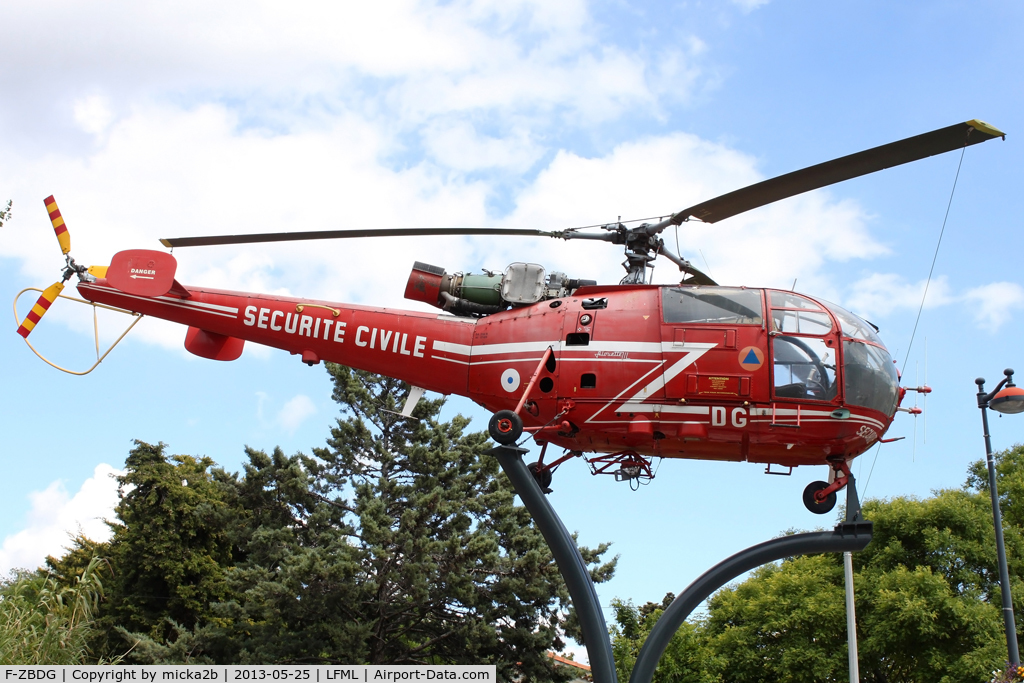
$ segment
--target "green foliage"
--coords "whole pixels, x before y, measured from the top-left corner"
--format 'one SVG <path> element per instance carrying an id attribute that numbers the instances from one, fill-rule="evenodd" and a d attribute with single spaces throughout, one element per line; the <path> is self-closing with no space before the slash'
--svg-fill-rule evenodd
<path id="1" fill-rule="evenodd" d="M 985 462 L 972 464 L 965 488 L 939 491 L 925 501 L 908 498 L 865 502 L 864 515 L 874 522 L 874 537 L 867 549 L 854 555 L 858 642 L 862 682 L 955 683 L 1014 679 L 1003 672 L 1006 653 L 1002 624 L 992 515 Z M 800 556 L 760 568 L 740 584 L 723 589 L 709 601 L 707 616 L 684 626 L 659 664 L 655 681 L 727 681 L 731 683 L 779 681 L 808 682 L 847 681 L 847 655 L 842 555 Z M 1019 633 L 1024 595 L 1024 547 L 1024 446 L 997 454 L 997 474 Z M 615 602 L 616 622 L 611 631 L 621 680 L 625 680 L 653 623 L 651 618 L 671 601 L 668 595 L 662 605 L 650 603 L 638 609 L 627 603 Z"/>
<path id="2" fill-rule="evenodd" d="M 759 681 L 790 680 L 797 682 L 839 680 L 846 669 L 845 648 L 845 612 L 842 582 L 842 567 L 831 556 L 802 556 L 779 565 L 769 564 L 755 571 L 752 577 L 733 589 L 725 589 L 712 598 L 706 627 L 710 645 L 719 656 L 718 668 L 725 681 Z"/>
<path id="3" fill-rule="evenodd" d="M 86 663 L 89 659 L 88 643 L 94 631 L 93 617 L 103 590 L 99 575 L 103 560 L 94 557 L 67 586 L 55 577 L 31 573 L 19 574 L 0 584 L 0 665 L 69 665 Z"/>
<path id="4" fill-rule="evenodd" d="M 859 643 L 863 677 L 868 680 L 986 681 L 991 671 L 1005 660 L 1005 641 L 1002 636 L 993 524 L 987 494 L 960 490 L 946 490 L 924 501 L 901 498 L 864 506 L 867 517 L 875 521 L 875 538 L 865 551 L 855 556 Z"/>
<path id="5" fill-rule="evenodd" d="M 5 209 L 0 209 L 0 227 L 1 227 L 12 218 L 12 208 L 13 200 L 9 200 Z"/>
<path id="6" fill-rule="evenodd" d="M 865 551 L 854 555 L 859 657 L 862 681 L 964 682 L 989 680 L 991 671 L 1005 659 L 998 608 L 991 602 L 993 562 L 991 514 L 982 495 L 960 490 L 943 491 L 924 501 L 901 498 L 865 503 L 865 516 L 875 522 L 875 538 Z M 740 585 L 720 591 L 710 602 L 704 636 L 718 656 L 715 666 L 722 680 L 742 682 L 785 680 L 807 682 L 845 680 L 847 667 L 844 585 L 841 554 L 792 558 L 779 565 L 765 565 Z"/>
<path id="7" fill-rule="evenodd" d="M 226 501 L 226 492 L 210 471 L 214 463 L 211 459 L 177 455 L 166 458 L 164 444 L 152 445 L 137 441 L 126 461 L 126 473 L 118 478 L 120 501 L 115 511 L 121 523 L 113 525 L 113 537 L 109 544 L 114 574 L 102 621 L 109 631 L 118 626 L 162 640 L 174 632 L 171 622 L 190 628 L 213 618 L 211 606 L 229 597 L 224 568 L 231 565 L 232 547 L 227 530 L 233 515 Z"/>
<path id="8" fill-rule="evenodd" d="M 652 679 L 654 683 L 715 683 L 719 680 L 710 670 L 710 662 L 716 657 L 716 653 L 710 649 L 704 637 L 702 624 L 685 622 L 672 638 L 655 671 Z M 660 604 L 649 602 L 638 608 L 631 603 L 615 599 L 611 602 L 615 615 L 615 623 L 610 627 L 614 657 L 619 681 L 628 681 L 642 646 L 656 623 L 675 596 L 669 592 Z"/>
<path id="9" fill-rule="evenodd" d="M 480 455 L 489 445 L 483 433 L 463 434 L 469 421 L 459 415 L 448 424 L 436 421 L 442 401 L 420 401 L 412 421 L 395 414 L 409 393 L 406 384 L 331 364 L 335 398 L 344 410 L 325 448 L 314 451 L 320 466 L 315 471 L 325 491 L 344 492 L 337 502 L 347 510 L 354 535 L 350 542 L 358 568 L 359 603 L 370 607 L 356 617 L 367 633 L 365 658 L 370 662 L 494 662 L 505 676 L 523 675 L 536 681 L 555 676 L 544 651 L 564 647 L 557 630 L 564 624 L 568 595 L 545 542 L 524 508 L 514 504 L 514 491 L 492 457 Z M 600 565 L 606 546 L 581 550 L 597 581 L 609 578 L 615 561 Z"/>
<path id="10" fill-rule="evenodd" d="M 565 647 L 559 634 L 570 627 L 567 591 L 545 543 L 488 450 L 486 434 L 465 432 L 469 421 L 459 416 L 447 423 L 437 419 L 443 401 L 420 401 L 412 421 L 396 414 L 409 389 L 398 381 L 330 365 L 342 414 L 326 446 L 309 455 L 246 449 L 248 460 L 241 475 L 214 469 L 211 459 L 165 454 L 165 446 L 137 442 L 127 460 L 113 537 L 107 545 L 80 538 L 64 557 L 47 560 L 53 574 L 65 580 L 94 552 L 109 556 L 113 573 L 108 598 L 101 607 L 96 652 L 106 653 L 132 646 L 131 661 L 141 663 L 495 663 L 504 679 L 561 680 L 568 672 L 554 669 L 545 651 Z M 616 561 L 602 562 L 607 546 L 580 549 L 597 582 L 611 577 Z"/>

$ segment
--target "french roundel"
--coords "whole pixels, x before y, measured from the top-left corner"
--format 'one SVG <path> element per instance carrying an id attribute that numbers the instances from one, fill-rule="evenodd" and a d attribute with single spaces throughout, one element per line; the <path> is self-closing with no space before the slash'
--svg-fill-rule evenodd
<path id="1" fill-rule="evenodd" d="M 517 370 L 510 368 L 504 371 L 501 376 L 501 387 L 507 392 L 514 392 L 520 387 L 520 376 Z"/>
<path id="2" fill-rule="evenodd" d="M 763 365 L 764 359 L 764 355 L 760 348 L 753 346 L 748 346 L 741 350 L 738 357 L 739 363 L 742 368 L 749 371 L 753 371 L 758 369 Z"/>

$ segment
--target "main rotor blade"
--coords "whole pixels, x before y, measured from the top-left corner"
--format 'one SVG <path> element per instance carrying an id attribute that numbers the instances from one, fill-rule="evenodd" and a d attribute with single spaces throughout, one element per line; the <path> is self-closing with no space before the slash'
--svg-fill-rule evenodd
<path id="1" fill-rule="evenodd" d="M 174 238 L 164 238 L 159 241 L 167 247 L 207 246 L 309 240 L 371 237 L 461 235 L 502 235 L 559 236 L 557 233 L 532 229 L 498 228 L 378 228 L 364 229 L 271 233 Z"/>
<path id="2" fill-rule="evenodd" d="M 678 225 L 692 217 L 707 223 L 713 223 L 786 198 L 857 177 L 983 142 L 996 137 L 1006 137 L 1003 132 L 979 120 L 971 120 L 846 156 L 763 181 L 706 201 L 681 211 L 657 226 L 663 229 L 669 225 Z"/>

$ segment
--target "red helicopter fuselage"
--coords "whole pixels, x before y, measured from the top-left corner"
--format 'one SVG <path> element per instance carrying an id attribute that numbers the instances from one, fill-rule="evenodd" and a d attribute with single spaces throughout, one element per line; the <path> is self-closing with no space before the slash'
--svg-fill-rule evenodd
<path id="1" fill-rule="evenodd" d="M 868 324 L 838 307 L 789 292 L 767 289 L 641 285 L 589 286 L 569 296 L 518 307 L 477 318 L 182 286 L 155 297 L 132 293 L 101 279 L 77 285 L 84 299 L 187 325 L 186 348 L 197 355 L 222 361 L 237 358 L 245 341 L 289 351 L 311 365 L 323 360 L 393 377 L 430 391 L 468 397 L 490 411 L 520 409 L 525 431 L 536 439 L 576 452 L 617 453 L 627 451 L 650 457 L 746 461 L 792 466 L 818 464 L 857 456 L 881 438 L 890 425 L 902 392 L 891 358 Z"/>

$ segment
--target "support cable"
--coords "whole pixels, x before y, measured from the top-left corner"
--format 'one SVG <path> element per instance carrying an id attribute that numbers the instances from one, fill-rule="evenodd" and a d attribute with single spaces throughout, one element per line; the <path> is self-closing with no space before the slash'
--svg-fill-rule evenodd
<path id="1" fill-rule="evenodd" d="M 961 154 L 947 206 L 929 271 L 921 301 L 904 360 L 900 373 L 901 377 L 906 367 L 916 334 L 933 274 L 952 203 L 967 145 L 965 141 Z M 876 450 L 864 489 L 865 496 L 879 453 L 881 443 Z"/>
<path id="2" fill-rule="evenodd" d="M 963 160 L 967 145 L 965 140 L 965 142 L 958 165 L 940 232 L 926 282 L 925 288 L 908 347 L 903 365 L 901 368 L 901 374 L 905 370 L 922 313 L 926 298 L 944 233 Z"/>

